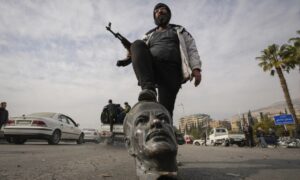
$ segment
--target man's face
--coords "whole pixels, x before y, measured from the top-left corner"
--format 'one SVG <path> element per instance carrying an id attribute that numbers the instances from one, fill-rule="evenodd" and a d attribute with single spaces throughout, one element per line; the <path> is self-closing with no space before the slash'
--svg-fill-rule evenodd
<path id="1" fill-rule="evenodd" d="M 166 7 L 161 7 L 159 8 L 158 8 L 154 10 L 154 14 L 155 24 L 159 26 L 165 26 L 169 23 L 170 19 L 170 15 Z"/>
<path id="2" fill-rule="evenodd" d="M 1 107 L 3 108 L 7 108 L 6 107 L 7 104 L 4 102 L 5 103 L 1 103 Z"/>
<path id="3" fill-rule="evenodd" d="M 136 155 L 141 157 L 148 158 L 153 158 L 157 157 L 161 155 L 172 155 L 176 156 L 177 152 L 177 145 L 174 133 L 173 128 L 170 124 L 171 118 L 169 114 L 165 108 L 161 105 L 157 103 L 151 102 L 140 102 L 131 112 L 132 116 L 129 120 L 132 126 L 130 134 L 131 136 L 131 147 Z M 128 134 L 128 131 L 125 130 L 125 133 Z"/>

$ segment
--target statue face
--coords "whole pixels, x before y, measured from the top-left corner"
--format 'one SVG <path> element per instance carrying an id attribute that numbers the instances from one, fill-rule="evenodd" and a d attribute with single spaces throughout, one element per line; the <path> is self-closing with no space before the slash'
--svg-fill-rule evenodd
<path id="1" fill-rule="evenodd" d="M 177 153 L 177 144 L 174 133 L 173 128 L 170 123 L 171 118 L 167 110 L 161 105 L 155 102 L 140 102 L 134 106 L 130 112 L 126 117 L 124 125 L 124 129 L 126 138 L 130 140 L 129 147 L 129 152 L 133 155 L 137 156 L 144 159 L 156 158 L 160 158 L 162 156 L 170 156 L 175 157 Z"/>

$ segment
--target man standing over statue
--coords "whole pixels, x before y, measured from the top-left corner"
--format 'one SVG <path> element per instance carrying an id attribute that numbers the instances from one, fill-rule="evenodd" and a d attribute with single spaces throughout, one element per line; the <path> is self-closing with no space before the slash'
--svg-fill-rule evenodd
<path id="1" fill-rule="evenodd" d="M 194 39 L 185 28 L 179 25 L 169 24 L 171 16 L 171 10 L 166 4 L 158 3 L 154 8 L 153 13 L 154 21 L 157 26 L 148 32 L 142 40 L 137 40 L 131 44 L 127 59 L 131 59 L 138 82 L 142 89 L 138 98 L 139 101 L 148 100 L 156 101 L 157 94 L 156 87 L 158 91 L 158 102 L 164 106 L 169 112 L 172 118 L 173 114 L 174 106 L 177 94 L 182 84 L 189 80 L 195 79 L 194 85 L 197 86 L 201 83 L 201 63 Z M 118 61 L 117 66 L 125 66 L 129 64 L 123 61 Z"/>

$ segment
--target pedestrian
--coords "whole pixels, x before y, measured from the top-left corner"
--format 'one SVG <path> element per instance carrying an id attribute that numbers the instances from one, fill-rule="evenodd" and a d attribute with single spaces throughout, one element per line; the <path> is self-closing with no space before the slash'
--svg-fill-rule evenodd
<path id="1" fill-rule="evenodd" d="M 246 145 L 249 146 L 249 138 L 248 125 L 246 122 L 243 127 L 243 130 L 246 142 Z"/>
<path id="2" fill-rule="evenodd" d="M 274 129 L 270 128 L 269 127 L 268 139 L 267 144 L 269 140 L 269 144 L 271 144 L 277 146 L 277 137 L 275 132 Z"/>
<path id="3" fill-rule="evenodd" d="M 108 116 L 108 121 L 110 125 L 110 132 L 113 132 L 113 126 L 114 122 L 118 121 L 117 120 L 117 110 L 115 104 L 114 105 L 111 99 L 109 99 L 108 103 L 109 104 L 104 107 L 107 108 L 108 115 L 107 118 Z"/>
<path id="4" fill-rule="evenodd" d="M 8 121 L 9 113 L 6 109 L 7 103 L 5 102 L 1 102 L 0 111 L 0 130 L 4 124 Z"/>
<path id="5" fill-rule="evenodd" d="M 127 113 L 131 110 L 131 106 L 127 103 L 129 102 L 125 102 L 124 105 L 124 112 Z"/>
<path id="6" fill-rule="evenodd" d="M 204 146 L 207 146 L 207 136 L 205 131 L 203 134 L 204 144 Z"/>
<path id="7" fill-rule="evenodd" d="M 258 127 L 256 135 L 259 140 L 260 146 L 263 148 L 267 148 L 267 144 L 265 140 L 265 133 L 261 127 Z"/>
<path id="8" fill-rule="evenodd" d="M 194 39 L 188 31 L 182 26 L 173 24 L 169 24 L 171 17 L 171 9 L 165 4 L 159 3 L 154 7 L 153 14 L 154 20 L 156 27 L 147 32 L 143 40 L 137 40 L 132 43 L 128 57 L 131 57 L 133 68 L 140 86 L 142 90 L 139 95 L 138 100 L 141 101 L 145 100 L 152 101 L 156 101 L 157 96 L 156 87 L 158 91 L 158 102 L 164 106 L 169 112 L 172 118 L 176 97 L 178 92 L 181 87 L 181 84 L 186 82 L 188 80 L 195 78 L 194 85 L 197 86 L 201 83 L 201 62 Z"/>

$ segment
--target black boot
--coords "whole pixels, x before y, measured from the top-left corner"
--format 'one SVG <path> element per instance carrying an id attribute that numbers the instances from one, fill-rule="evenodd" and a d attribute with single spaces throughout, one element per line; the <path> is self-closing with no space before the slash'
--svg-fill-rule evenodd
<path id="1" fill-rule="evenodd" d="M 140 93 L 138 99 L 138 101 L 152 101 L 157 102 L 157 95 L 155 90 L 149 89 L 143 89 Z"/>

